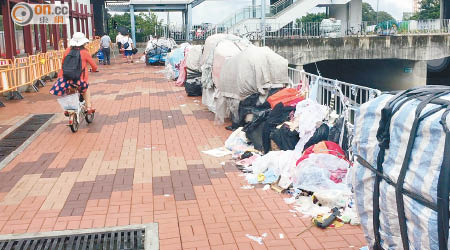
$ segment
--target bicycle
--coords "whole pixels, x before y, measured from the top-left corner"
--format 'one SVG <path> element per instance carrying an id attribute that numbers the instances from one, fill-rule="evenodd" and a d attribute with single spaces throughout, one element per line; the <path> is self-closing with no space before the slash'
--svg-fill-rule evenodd
<path id="1" fill-rule="evenodd" d="M 78 86 L 70 82 L 69 90 L 67 95 L 63 97 L 58 99 L 58 101 L 64 110 L 64 115 L 69 118 L 69 123 L 68 125 L 73 133 L 77 132 L 81 123 L 85 120 L 89 124 L 93 122 L 95 118 L 95 112 L 89 113 L 87 109 L 86 103 L 83 97 L 78 90 Z"/>

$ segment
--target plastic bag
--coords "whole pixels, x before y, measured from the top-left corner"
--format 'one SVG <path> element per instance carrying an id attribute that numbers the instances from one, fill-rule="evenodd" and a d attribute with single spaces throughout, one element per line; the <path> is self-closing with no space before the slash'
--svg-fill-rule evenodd
<path id="1" fill-rule="evenodd" d="M 79 93 L 74 93 L 76 94 L 67 95 L 63 97 L 57 99 L 58 103 L 59 103 L 63 110 L 77 110 L 79 106 Z"/>
<path id="2" fill-rule="evenodd" d="M 297 151 L 302 152 L 306 143 L 307 143 L 314 134 L 316 130 L 325 118 L 328 112 L 328 107 L 318 104 L 315 100 L 307 99 L 297 104 L 296 108 L 295 117 L 295 122 L 299 125 L 298 130 L 300 139 L 295 149 Z"/>
<path id="3" fill-rule="evenodd" d="M 198 96 L 202 96 L 202 88 L 201 83 L 199 78 L 195 79 L 190 79 L 185 82 L 185 90 L 188 96 L 193 97 Z"/>
<path id="4" fill-rule="evenodd" d="M 329 189 L 348 191 L 347 181 L 346 176 L 349 166 L 348 162 L 333 155 L 329 154 L 310 154 L 308 158 L 300 162 L 298 166 L 293 171 L 293 182 L 294 188 L 304 189 L 309 191 L 316 192 L 323 190 L 331 190 Z M 340 179 L 338 184 L 335 179 Z"/>
<path id="5" fill-rule="evenodd" d="M 166 62 L 165 68 L 164 70 L 164 74 L 166 78 L 166 79 L 170 80 L 174 80 L 176 79 L 175 74 L 174 70 L 173 72 L 173 67 L 169 64 L 171 63 Z"/>
<path id="6" fill-rule="evenodd" d="M 346 207 L 347 203 L 350 198 L 351 194 L 345 190 L 321 190 L 314 193 L 314 196 L 322 206 L 325 206 L 333 208 L 335 207 L 342 208 Z"/>
<path id="7" fill-rule="evenodd" d="M 272 151 L 267 154 L 255 160 L 252 165 L 252 169 L 254 174 L 258 175 L 258 174 L 266 172 L 269 168 L 278 168 L 280 156 L 281 158 L 284 151 Z"/>
<path id="8" fill-rule="evenodd" d="M 229 150 L 233 151 L 233 147 L 234 148 L 238 146 L 248 146 L 248 141 L 245 135 L 245 132 L 242 131 L 243 127 L 239 128 L 232 133 L 225 142 L 225 148 L 227 148 Z"/>

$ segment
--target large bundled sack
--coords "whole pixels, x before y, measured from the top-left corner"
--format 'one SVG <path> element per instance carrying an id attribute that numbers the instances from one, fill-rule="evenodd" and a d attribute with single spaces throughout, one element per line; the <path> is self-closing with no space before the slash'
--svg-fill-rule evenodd
<path id="1" fill-rule="evenodd" d="M 189 50 L 186 54 L 186 66 L 189 70 L 194 71 L 201 72 L 201 66 L 202 66 L 201 62 L 202 56 L 203 46 L 199 45 L 193 45 L 195 46 L 191 46 Z"/>
<path id="2" fill-rule="evenodd" d="M 357 208 L 369 247 L 375 249 L 448 249 L 449 219 L 450 161 L 450 121 L 448 117 L 450 110 L 450 87 L 430 86 L 404 91 L 396 95 L 385 94 L 361 106 L 357 113 L 354 131 L 353 151 L 357 158 L 354 176 L 354 186 Z"/>
<path id="3" fill-rule="evenodd" d="M 222 68 L 219 82 L 216 86 L 224 96 L 231 98 L 242 100 L 255 93 L 258 93 L 263 96 L 267 97 L 268 89 L 286 87 L 289 81 L 288 74 L 288 61 L 267 47 L 262 47 L 250 46 L 242 51 L 242 52 L 226 61 Z"/>
<path id="4" fill-rule="evenodd" d="M 184 44 L 181 46 L 173 50 L 168 54 L 167 59 L 166 65 L 170 65 L 171 69 L 173 73 L 172 79 L 176 79 L 179 77 L 181 64 L 184 59 L 185 53 L 185 48 L 189 48 L 189 44 Z"/>
<path id="5" fill-rule="evenodd" d="M 270 89 L 285 87 L 289 83 L 288 74 L 288 61 L 274 52 L 270 49 L 266 47 L 258 47 L 251 45 L 240 53 L 226 60 L 225 61 L 220 72 L 220 77 L 216 85 L 219 93 L 216 108 L 216 121 L 223 122 L 223 120 L 229 116 L 227 111 L 231 112 L 231 117 L 239 117 L 238 110 L 218 105 L 238 102 L 253 94 L 259 94 L 261 100 L 265 100 L 268 96 Z"/>
<path id="6" fill-rule="evenodd" d="M 212 71 L 212 78 L 215 87 L 220 80 L 220 77 L 222 69 L 226 61 L 242 52 L 242 50 L 246 48 L 251 45 L 245 43 L 240 43 L 235 41 L 225 40 L 218 43 L 217 47 L 215 48 L 214 55 Z M 221 95 L 220 88 L 215 95 L 215 119 L 216 123 L 221 124 L 223 123 L 225 118 L 231 113 L 234 117 L 233 122 L 238 120 L 239 99 L 230 99 L 225 97 Z"/>
<path id="7" fill-rule="evenodd" d="M 212 77 L 213 65 L 215 49 L 220 42 L 226 40 L 237 42 L 244 44 L 250 45 L 250 42 L 237 36 L 229 34 L 217 34 L 208 37 L 205 41 L 205 44 L 203 48 L 203 52 L 201 60 L 202 82 L 203 89 L 202 103 L 207 106 L 210 111 L 215 112 L 214 98 L 219 94 L 215 89 L 215 84 Z"/>
<path id="8" fill-rule="evenodd" d="M 212 75 L 213 83 L 217 85 L 218 81 L 219 82 L 221 71 L 224 65 L 225 61 L 232 57 L 237 55 L 242 52 L 243 49 L 247 48 L 250 44 L 241 44 L 238 42 L 236 42 L 228 40 L 224 40 L 220 42 L 219 42 L 214 51 L 213 65 L 212 70 Z"/>

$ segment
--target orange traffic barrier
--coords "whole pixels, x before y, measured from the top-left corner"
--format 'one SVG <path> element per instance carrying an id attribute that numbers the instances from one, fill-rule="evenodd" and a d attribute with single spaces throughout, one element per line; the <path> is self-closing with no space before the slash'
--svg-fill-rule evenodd
<path id="1" fill-rule="evenodd" d="M 13 64 L 11 60 L 9 59 L 1 59 L 0 62 L 0 93 L 2 93 L 11 90 L 13 85 L 14 85 L 13 81 L 14 79 Z"/>
<path id="2" fill-rule="evenodd" d="M 14 58 L 14 60 L 6 59 L 0 59 L 0 93 L 8 92 L 12 93 L 11 97 L 23 98 L 18 91 L 18 88 L 24 86 L 29 85 L 37 91 L 38 89 L 35 83 L 45 84 L 41 79 L 52 73 L 58 72 L 61 68 L 64 51 L 61 41 L 59 45 L 60 50 L 50 51 L 46 53 L 42 53 L 21 58 Z M 88 43 L 85 47 L 92 56 L 94 54 L 99 50 L 100 40 L 96 39 Z M 0 106 L 4 106 L 3 105 L 0 101 Z"/>
<path id="3" fill-rule="evenodd" d="M 33 79 L 31 79 L 30 72 L 29 61 L 29 57 L 24 57 L 26 58 L 15 58 L 13 62 L 14 62 L 14 88 L 20 87 L 26 85 L 33 83 Z"/>

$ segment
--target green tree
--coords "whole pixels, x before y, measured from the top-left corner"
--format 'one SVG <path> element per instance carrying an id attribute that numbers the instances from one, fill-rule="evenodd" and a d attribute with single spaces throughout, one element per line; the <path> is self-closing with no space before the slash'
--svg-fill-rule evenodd
<path id="1" fill-rule="evenodd" d="M 378 18 L 377 15 L 377 11 L 375 11 L 369 3 L 363 2 L 362 7 L 362 20 L 366 22 L 372 23 L 376 23 L 378 20 L 378 23 L 395 20 L 390 14 L 384 11 L 379 11 L 378 14 Z"/>
<path id="2" fill-rule="evenodd" d="M 161 22 L 159 22 L 157 16 L 153 13 L 150 15 L 146 13 L 140 13 L 137 15 L 135 15 L 136 37 L 136 42 L 144 42 L 146 36 L 150 35 L 155 33 L 155 30 L 161 29 Z M 124 14 L 111 16 L 108 13 L 108 17 L 109 36 L 114 40 L 118 32 L 113 25 L 115 24 L 119 27 L 124 27 L 131 31 L 131 27 L 130 14 L 125 12 Z"/>
<path id="3" fill-rule="evenodd" d="M 307 15 L 302 17 L 303 18 L 297 18 L 296 20 L 297 24 L 300 23 L 317 22 L 321 22 L 322 20 L 327 18 L 326 13 L 307 13 Z"/>
<path id="4" fill-rule="evenodd" d="M 410 18 L 413 20 L 418 20 L 435 19 L 439 19 L 440 17 L 440 1 L 438 0 L 422 0 L 420 4 L 420 11 Z"/>

